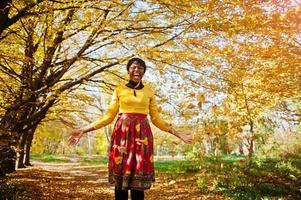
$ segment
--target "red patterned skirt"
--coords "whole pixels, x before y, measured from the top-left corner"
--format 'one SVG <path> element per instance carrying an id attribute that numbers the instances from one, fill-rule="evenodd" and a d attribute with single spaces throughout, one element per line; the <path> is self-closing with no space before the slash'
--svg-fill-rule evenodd
<path id="1" fill-rule="evenodd" d="M 154 181 L 153 145 L 153 138 L 150 126 L 146 115 L 142 114 L 134 114 L 124 113 L 119 115 L 114 128 L 111 139 L 111 143 L 109 155 L 109 161 L 108 165 L 109 171 L 109 182 L 114 183 L 117 188 L 126 190 L 131 189 L 142 190 L 149 189 Z"/>

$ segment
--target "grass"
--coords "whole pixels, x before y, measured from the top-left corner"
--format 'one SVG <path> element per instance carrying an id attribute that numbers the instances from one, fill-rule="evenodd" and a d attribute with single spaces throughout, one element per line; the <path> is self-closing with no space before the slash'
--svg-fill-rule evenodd
<path id="1" fill-rule="evenodd" d="M 173 160 L 169 161 L 155 161 L 155 167 L 156 171 L 164 171 L 181 172 L 193 172 L 198 170 L 199 164 L 196 163 L 191 161 L 185 160 Z"/>
<path id="2" fill-rule="evenodd" d="M 31 154 L 31 159 L 34 160 L 46 162 L 54 163 L 58 163 L 71 162 L 69 161 L 71 160 L 66 157 L 59 156 L 55 155 L 47 154 Z"/>
<path id="3" fill-rule="evenodd" d="M 63 156 L 48 154 L 32 154 L 31 157 L 32 160 L 40 161 L 48 163 L 60 163 L 73 162 L 74 158 L 73 156 Z M 76 162 L 79 162 L 83 164 L 98 165 L 106 165 L 107 163 L 107 159 L 99 156 L 95 157 L 96 156 L 92 157 L 77 156 L 76 158 Z"/>
<path id="4" fill-rule="evenodd" d="M 85 157 L 87 158 L 81 158 L 79 161 L 84 164 L 99 165 L 107 165 L 107 158 L 95 157 L 97 158 L 89 158 Z"/>
<path id="5" fill-rule="evenodd" d="M 254 158 L 252 166 L 250 170 L 247 170 L 247 162 L 244 157 L 228 156 L 222 156 L 220 157 L 211 157 L 205 158 L 200 167 L 200 168 L 207 173 L 200 173 L 197 182 L 201 193 L 215 193 L 222 194 L 233 199 L 263 199 L 278 198 L 301 199 L 301 175 L 300 160 L 297 159 L 283 160 L 275 158 Z"/>

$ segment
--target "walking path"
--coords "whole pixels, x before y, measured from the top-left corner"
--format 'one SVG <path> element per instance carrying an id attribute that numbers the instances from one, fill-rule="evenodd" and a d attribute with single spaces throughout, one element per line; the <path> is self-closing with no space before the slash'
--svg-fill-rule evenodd
<path id="1" fill-rule="evenodd" d="M 99 200 L 114 199 L 114 187 L 107 182 L 107 167 L 103 165 L 83 165 L 79 163 L 45 163 L 36 161 L 32 161 L 33 167 L 22 169 L 18 169 L 17 172 L 8 175 L 12 178 L 12 182 L 18 186 L 22 187 L 26 190 L 21 193 L 18 199 L 27 200 L 37 200 L 41 199 L 46 200 L 60 200 L 67 199 L 90 200 Z M 222 199 L 218 196 L 205 196 L 198 193 L 197 189 L 196 180 L 197 178 L 195 174 L 184 173 L 158 172 L 156 175 L 156 181 L 151 189 L 146 191 L 146 200 L 182 200 L 187 199 L 191 200 L 198 199 Z"/>

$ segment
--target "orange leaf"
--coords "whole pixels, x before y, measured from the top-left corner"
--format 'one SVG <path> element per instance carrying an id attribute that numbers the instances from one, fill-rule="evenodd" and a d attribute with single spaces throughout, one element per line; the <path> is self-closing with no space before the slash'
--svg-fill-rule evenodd
<path id="1" fill-rule="evenodd" d="M 202 93 L 198 95 L 198 101 L 202 103 L 205 102 L 205 95 L 206 94 Z"/>
<path id="2" fill-rule="evenodd" d="M 200 102 L 202 101 L 198 102 L 198 108 L 201 109 L 202 109 L 202 102 Z"/>

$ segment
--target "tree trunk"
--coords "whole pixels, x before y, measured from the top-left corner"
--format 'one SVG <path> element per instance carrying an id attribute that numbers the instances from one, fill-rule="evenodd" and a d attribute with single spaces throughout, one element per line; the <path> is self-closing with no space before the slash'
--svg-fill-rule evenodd
<path id="1" fill-rule="evenodd" d="M 4 145 L 0 145 L 0 177 L 4 177 L 7 173 L 11 173 L 15 171 L 16 161 L 16 157 L 17 157 L 16 153 L 11 146 Z"/>
<path id="2" fill-rule="evenodd" d="M 1 0 L 0 5 L 0 35 L 1 35 L 4 29 L 5 25 L 7 22 L 9 18 L 9 11 L 11 7 L 12 0 Z"/>
<path id="3" fill-rule="evenodd" d="M 249 172 L 252 166 L 253 153 L 255 152 L 253 150 L 254 146 L 254 126 L 253 121 L 250 121 L 249 126 L 250 124 L 250 136 L 249 141 L 248 156 L 248 166 L 247 168 Z"/>
<path id="4" fill-rule="evenodd" d="M 213 143 L 213 154 L 214 156 L 218 156 L 219 152 L 219 141 L 218 137 L 214 136 Z"/>
<path id="5" fill-rule="evenodd" d="M 107 155 L 109 155 L 110 147 L 110 139 L 112 132 L 112 126 L 110 125 L 108 126 L 106 126 L 104 131 L 106 136 L 107 142 Z"/>
<path id="6" fill-rule="evenodd" d="M 0 177 L 4 177 L 7 173 L 10 173 L 15 171 L 16 161 L 17 156 L 16 151 L 12 148 L 15 144 L 15 141 L 13 137 L 5 137 L 7 136 L 11 136 L 11 133 L 8 133 L 8 131 L 4 131 L 3 129 L 0 129 Z"/>
<path id="7" fill-rule="evenodd" d="M 92 154 L 91 140 L 91 138 L 90 134 L 87 134 L 88 146 L 88 155 L 91 156 Z"/>
<path id="8" fill-rule="evenodd" d="M 17 154 L 13 147 L 17 146 L 17 142 L 15 138 L 13 133 L 7 129 L 0 127 L 0 177 L 4 177 L 7 173 L 10 173 L 15 171 L 16 162 Z"/>
<path id="9" fill-rule="evenodd" d="M 220 138 L 220 149 L 223 154 L 227 154 L 226 155 L 230 153 L 230 150 L 227 138 L 228 137 L 222 136 Z"/>
<path id="10" fill-rule="evenodd" d="M 19 148 L 20 152 L 19 150 L 18 167 L 19 168 L 25 168 L 24 161 L 24 153 L 26 140 L 28 133 L 28 132 L 24 134 L 23 135 L 21 139 L 21 142 Z"/>
<path id="11" fill-rule="evenodd" d="M 239 150 L 239 155 L 244 155 L 243 144 L 243 142 L 239 142 L 238 146 Z"/>
<path id="12" fill-rule="evenodd" d="M 26 150 L 25 161 L 25 165 L 28 166 L 32 166 L 30 162 L 30 154 L 32 142 L 35 130 L 36 130 L 36 126 L 35 128 L 31 129 L 28 134 L 26 142 Z"/>
<path id="13" fill-rule="evenodd" d="M 208 152 L 210 155 L 214 155 L 215 147 L 214 143 L 214 139 L 213 136 L 210 136 L 210 141 L 209 139 L 210 143 Z"/>

